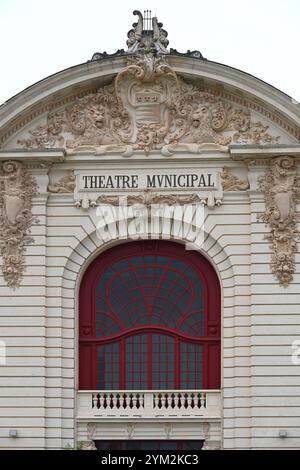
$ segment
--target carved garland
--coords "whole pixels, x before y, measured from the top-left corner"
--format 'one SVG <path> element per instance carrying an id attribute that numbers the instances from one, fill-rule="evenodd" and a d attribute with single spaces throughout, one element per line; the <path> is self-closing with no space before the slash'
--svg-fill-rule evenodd
<path id="1" fill-rule="evenodd" d="M 295 270 L 295 261 L 294 257 L 296 250 L 297 241 L 300 237 L 299 230 L 297 226 L 298 217 L 296 211 L 296 205 L 300 200 L 300 176 L 297 172 L 295 161 L 293 157 L 285 156 L 280 156 L 272 160 L 271 166 L 264 177 L 259 178 L 259 186 L 264 195 L 266 208 L 264 213 L 258 216 L 261 220 L 270 226 L 271 231 L 265 238 L 271 242 L 272 253 L 271 258 L 271 268 L 274 275 L 279 281 L 280 285 L 286 286 L 292 281 Z"/>
<path id="2" fill-rule="evenodd" d="M 0 171 L 0 250 L 3 260 L 3 265 L 2 269 L 5 280 L 9 287 L 15 288 L 19 286 L 24 272 L 24 259 L 25 245 L 33 241 L 29 235 L 32 223 L 36 219 L 32 214 L 32 198 L 37 192 L 37 185 L 35 179 L 29 175 L 21 163 L 16 161 L 5 161 L 2 165 Z"/>

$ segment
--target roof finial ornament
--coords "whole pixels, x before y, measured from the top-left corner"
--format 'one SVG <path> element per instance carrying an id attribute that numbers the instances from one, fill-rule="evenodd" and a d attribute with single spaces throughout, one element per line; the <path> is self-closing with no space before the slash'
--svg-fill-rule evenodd
<path id="1" fill-rule="evenodd" d="M 132 13 L 138 17 L 138 22 L 132 24 L 133 28 L 127 33 L 127 44 L 128 48 L 127 53 L 132 53 L 143 52 L 147 53 L 151 52 L 157 54 L 168 54 L 169 52 L 167 48 L 169 42 L 167 38 L 168 34 L 166 30 L 162 29 L 163 24 L 158 22 L 156 17 L 152 17 L 151 10 L 144 10 L 144 17 L 141 12 L 135 9 Z"/>

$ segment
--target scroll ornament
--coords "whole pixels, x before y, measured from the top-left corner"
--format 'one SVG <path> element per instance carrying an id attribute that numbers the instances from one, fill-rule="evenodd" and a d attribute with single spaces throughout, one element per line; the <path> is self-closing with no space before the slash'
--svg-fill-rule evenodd
<path id="1" fill-rule="evenodd" d="M 265 176 L 259 179 L 259 186 L 265 197 L 265 212 L 258 216 L 261 220 L 270 226 L 270 233 L 265 237 L 270 241 L 272 250 L 271 261 L 271 270 L 281 285 L 286 286 L 292 281 L 295 270 L 295 256 L 297 241 L 300 237 L 299 230 L 297 226 L 299 219 L 296 212 L 296 205 L 300 200 L 300 176 L 297 172 L 295 161 L 293 157 L 285 156 L 280 156 L 272 160 L 271 165 Z"/>
<path id="2" fill-rule="evenodd" d="M 36 220 L 32 213 L 32 198 L 37 192 L 37 185 L 35 179 L 29 174 L 21 163 L 16 161 L 5 161 L 0 170 L 0 250 L 3 260 L 3 264 L 2 269 L 5 281 L 9 287 L 15 288 L 19 286 L 24 272 L 24 258 L 25 246 L 31 242 L 30 231 L 32 223 Z"/>

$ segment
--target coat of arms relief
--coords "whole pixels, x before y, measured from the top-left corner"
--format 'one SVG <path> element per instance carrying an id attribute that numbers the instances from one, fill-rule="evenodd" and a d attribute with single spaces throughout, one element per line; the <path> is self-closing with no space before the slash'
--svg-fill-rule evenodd
<path id="1" fill-rule="evenodd" d="M 87 147 L 101 150 L 129 148 L 143 151 L 147 154 L 153 150 L 159 150 L 166 154 L 176 148 L 195 152 L 195 144 L 214 144 L 225 146 L 234 143 L 269 144 L 275 143 L 281 138 L 268 132 L 268 126 L 253 120 L 249 109 L 238 107 L 224 100 L 214 90 L 205 90 L 193 84 L 189 84 L 172 69 L 164 55 L 142 52 L 127 57 L 127 66 L 121 70 L 112 83 L 101 88 L 96 92 L 77 99 L 70 105 L 48 114 L 45 123 L 29 131 L 28 137 L 17 141 L 21 146 L 29 148 L 43 148 L 64 147 L 70 151 Z"/>

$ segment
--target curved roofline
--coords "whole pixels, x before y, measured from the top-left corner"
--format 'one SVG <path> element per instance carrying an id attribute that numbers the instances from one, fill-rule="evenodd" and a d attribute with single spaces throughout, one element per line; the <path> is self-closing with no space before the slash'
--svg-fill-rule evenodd
<path id="1" fill-rule="evenodd" d="M 83 87 L 90 87 L 97 88 L 106 83 L 109 76 L 112 80 L 126 65 L 126 58 L 130 55 L 119 51 L 114 55 L 106 55 L 100 59 L 89 61 L 69 67 L 46 77 L 31 85 L 12 97 L 0 106 L 0 117 L 1 141 L 4 143 L 9 135 L 11 135 L 30 120 L 41 114 L 54 100 L 59 102 L 70 93 L 75 94 Z M 227 65 L 192 56 L 193 53 L 171 53 L 166 55 L 170 66 L 174 72 L 187 78 L 192 77 L 205 80 L 207 84 L 214 83 L 221 86 L 239 99 L 243 98 L 259 109 L 281 127 L 298 139 L 300 134 L 300 106 L 298 102 L 288 95 L 272 85 L 248 73 Z"/>
<path id="2" fill-rule="evenodd" d="M 108 54 L 99 60 L 91 60 L 62 69 L 41 79 L 26 87 L 14 95 L 9 98 L 0 105 L 0 111 L 3 106 L 8 103 L 12 100 L 28 90 L 45 81 L 55 76 L 65 72 L 69 70 L 75 69 L 87 64 L 97 62 L 99 63 L 105 61 L 109 60 L 113 60 L 118 57 L 126 57 L 130 54 L 123 53 L 125 54 Z M 218 62 L 202 58 L 198 58 L 190 56 L 183 54 L 169 54 L 165 57 L 171 57 L 178 56 L 186 58 L 184 59 L 199 61 L 208 63 L 216 65 L 236 71 L 250 77 L 272 88 L 276 91 L 284 95 L 288 98 L 292 100 L 295 105 L 300 105 L 298 101 L 280 89 L 260 78 L 250 73 L 232 66 Z"/>

